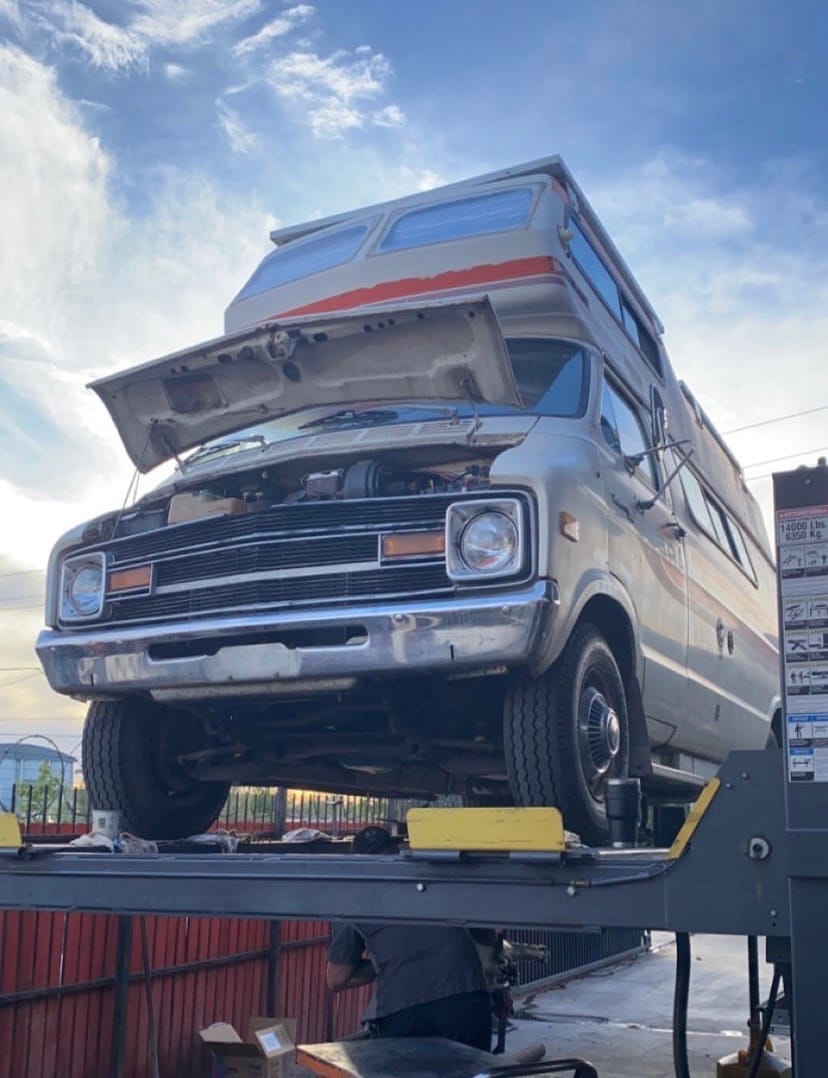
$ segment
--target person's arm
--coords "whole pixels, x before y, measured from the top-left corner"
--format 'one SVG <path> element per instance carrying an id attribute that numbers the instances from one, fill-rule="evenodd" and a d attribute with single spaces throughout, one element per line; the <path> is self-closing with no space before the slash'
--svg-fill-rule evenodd
<path id="1" fill-rule="evenodd" d="M 376 977 L 376 972 L 370 960 L 366 958 L 360 958 L 356 964 L 344 964 L 328 962 L 326 969 L 326 979 L 328 988 L 334 992 L 339 992 L 344 990 L 362 986 L 371 983 Z"/>
<path id="2" fill-rule="evenodd" d="M 352 925 L 342 925 L 335 931 L 329 948 L 326 972 L 326 980 L 328 988 L 335 992 L 368 984 L 376 978 L 376 972 L 370 960 L 363 957 L 365 949 L 365 939 Z"/>

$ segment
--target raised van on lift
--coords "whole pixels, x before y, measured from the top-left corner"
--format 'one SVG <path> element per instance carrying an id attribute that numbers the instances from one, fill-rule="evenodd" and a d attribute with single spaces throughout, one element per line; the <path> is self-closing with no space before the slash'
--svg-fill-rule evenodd
<path id="1" fill-rule="evenodd" d="M 49 564 L 46 621 L 36 648 L 54 689 L 91 701 L 82 746 L 86 780 L 95 806 L 121 809 L 128 830 L 157 838 L 201 830 L 217 815 L 230 783 L 303 786 L 339 792 L 426 796 L 458 792 L 477 802 L 556 805 L 589 843 L 606 837 L 604 790 L 608 777 L 637 775 L 651 796 L 690 796 L 730 749 L 765 747 L 779 709 L 774 569 L 760 514 L 736 462 L 687 388 L 677 381 L 663 345 L 659 320 L 564 164 L 554 157 L 284 230 L 226 311 L 225 336 L 93 383 L 140 472 L 174 457 L 176 472 L 130 508 L 81 525 L 58 541 Z"/>

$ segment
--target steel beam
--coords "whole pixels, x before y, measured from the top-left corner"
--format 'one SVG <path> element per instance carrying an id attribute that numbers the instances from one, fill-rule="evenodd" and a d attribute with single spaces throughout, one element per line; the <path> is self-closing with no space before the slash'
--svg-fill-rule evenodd
<path id="1" fill-rule="evenodd" d="M 347 919 L 480 925 L 509 924 L 518 927 L 630 927 L 745 935 L 789 935 L 789 907 L 780 752 L 732 753 L 720 772 L 721 786 L 681 859 L 668 863 L 662 851 L 569 851 L 561 863 L 469 854 L 456 860 L 293 854 L 169 854 L 148 856 L 78 853 L 38 854 L 27 860 L 14 855 L 0 858 L 0 908 L 8 908 L 307 919 Z M 757 858 L 753 852 L 754 839 L 762 838 L 767 855 Z"/>

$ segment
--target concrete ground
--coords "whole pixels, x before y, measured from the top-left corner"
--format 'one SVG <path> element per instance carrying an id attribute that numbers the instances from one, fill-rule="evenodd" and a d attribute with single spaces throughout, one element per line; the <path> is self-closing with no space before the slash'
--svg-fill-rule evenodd
<path id="1" fill-rule="evenodd" d="M 672 1058 L 672 1016 L 675 969 L 675 945 L 671 934 L 655 933 L 651 951 L 619 965 L 606 967 L 516 1001 L 514 1028 L 507 1036 L 507 1053 L 539 1040 L 547 1046 L 547 1058 L 578 1056 L 591 1062 L 602 1078 L 670 1078 L 674 1073 Z M 692 959 L 688 1024 L 688 1050 L 691 1075 L 695 1078 L 715 1077 L 717 1060 L 747 1046 L 746 1022 L 748 1013 L 747 948 L 745 938 L 696 935 L 691 938 Z M 773 969 L 764 963 L 764 942 L 759 943 L 761 999 L 766 1000 Z M 776 1054 L 790 1060 L 790 1044 L 786 1038 L 773 1037 Z"/>

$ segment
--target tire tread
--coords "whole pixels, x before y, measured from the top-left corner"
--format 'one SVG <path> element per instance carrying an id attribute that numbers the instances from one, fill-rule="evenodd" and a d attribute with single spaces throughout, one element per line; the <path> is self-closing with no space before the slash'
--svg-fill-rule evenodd
<path id="1" fill-rule="evenodd" d="M 574 749 L 571 721 L 568 716 L 570 697 L 578 666 L 585 649 L 598 645 L 613 656 L 602 633 L 590 622 L 582 622 L 575 629 L 556 663 L 546 674 L 538 678 L 525 673 L 511 688 L 506 697 L 504 708 L 504 747 L 507 769 L 515 804 L 529 806 L 552 805 L 562 810 L 566 827 L 581 834 L 585 841 L 600 842 L 605 838 L 604 829 L 589 812 L 582 799 L 573 756 Z"/>

